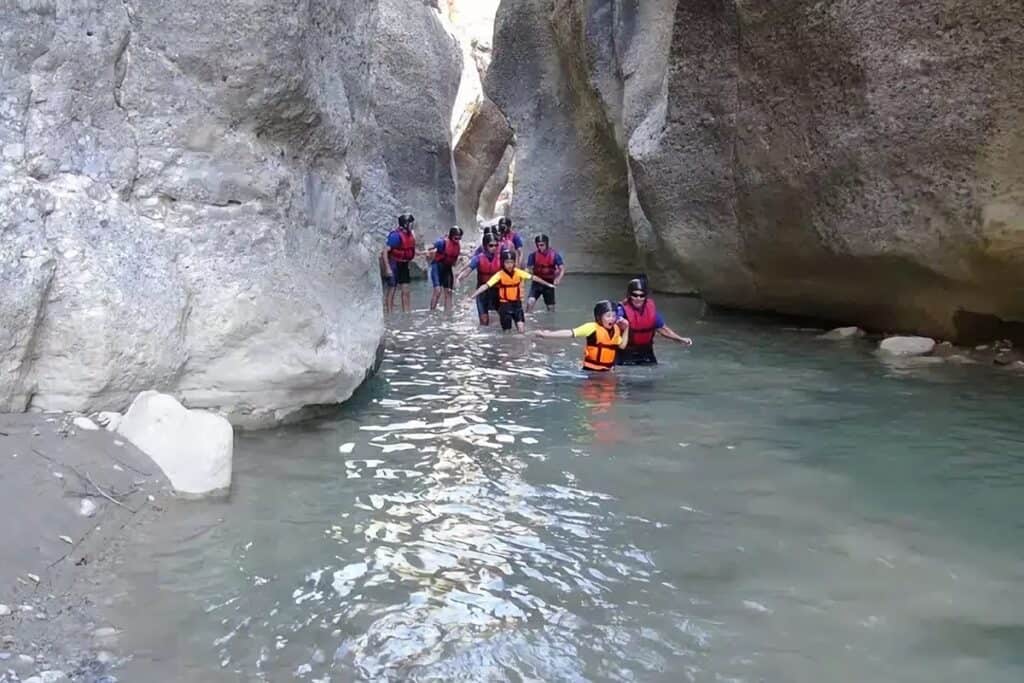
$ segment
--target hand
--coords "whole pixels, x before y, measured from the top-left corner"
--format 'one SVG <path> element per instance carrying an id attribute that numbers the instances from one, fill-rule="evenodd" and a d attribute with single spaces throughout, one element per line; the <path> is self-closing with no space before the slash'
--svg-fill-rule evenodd
<path id="1" fill-rule="evenodd" d="M 685 346 L 692 346 L 693 344 L 692 338 L 684 337 L 677 341 Z"/>
<path id="2" fill-rule="evenodd" d="M 629 323 L 627 318 L 621 318 L 615 322 L 620 328 L 620 329 L 624 331 L 629 329 Z"/>

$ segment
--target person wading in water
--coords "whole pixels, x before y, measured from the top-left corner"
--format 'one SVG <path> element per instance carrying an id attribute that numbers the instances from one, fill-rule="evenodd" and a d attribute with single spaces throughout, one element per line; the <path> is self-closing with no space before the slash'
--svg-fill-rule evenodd
<path id="1" fill-rule="evenodd" d="M 653 348 L 655 333 L 689 347 L 694 342 L 689 338 L 680 336 L 667 326 L 649 295 L 646 279 L 639 278 L 629 281 L 626 292 L 627 296 L 617 307 L 618 319 L 628 321 L 630 332 L 629 343 L 618 356 L 617 363 L 621 365 L 648 365 L 657 363 Z"/>
<path id="2" fill-rule="evenodd" d="M 532 279 L 552 288 L 553 284 L 516 267 L 516 257 L 512 252 L 502 251 L 500 256 L 502 268 L 481 285 L 467 298 L 478 297 L 490 288 L 497 288 L 499 301 L 499 317 L 502 329 L 507 332 L 511 330 L 514 323 L 518 332 L 523 333 L 525 320 L 522 298 L 522 290 L 521 286 L 524 281 Z"/>
<path id="3" fill-rule="evenodd" d="M 416 241 L 413 230 L 414 217 L 410 214 L 403 214 L 398 217 L 398 228 L 391 231 L 386 239 L 386 246 L 381 257 L 382 268 L 384 272 L 385 296 L 384 307 L 385 313 L 389 313 L 395 309 L 395 293 L 397 288 L 401 288 L 401 302 L 403 312 L 411 311 L 411 295 L 408 287 L 411 280 L 410 264 L 416 255 Z"/>
<path id="4" fill-rule="evenodd" d="M 616 307 L 610 301 L 604 300 L 596 303 L 594 307 L 594 320 L 572 329 L 550 331 L 542 330 L 535 331 L 534 335 L 541 338 L 582 338 L 586 339 L 582 365 L 584 370 L 591 372 L 607 372 L 615 366 L 617 357 L 628 344 L 630 335 L 630 326 L 627 320 L 617 320 Z"/>

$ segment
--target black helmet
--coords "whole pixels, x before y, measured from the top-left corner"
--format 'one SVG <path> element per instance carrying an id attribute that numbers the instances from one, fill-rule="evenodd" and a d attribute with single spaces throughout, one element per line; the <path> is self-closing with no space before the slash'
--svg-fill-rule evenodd
<path id="1" fill-rule="evenodd" d="M 515 256 L 513 252 L 507 249 L 501 251 L 500 255 L 500 259 L 502 263 L 509 260 L 515 261 Z"/>
<path id="2" fill-rule="evenodd" d="M 497 241 L 493 235 L 489 233 L 485 233 L 482 240 L 482 246 L 486 247 L 497 244 Z"/>
<path id="3" fill-rule="evenodd" d="M 635 291 L 640 291 L 647 295 L 648 291 L 647 282 L 645 276 L 640 278 L 637 278 L 630 281 L 627 286 L 626 293 L 628 295 Z"/>
<path id="4" fill-rule="evenodd" d="M 503 224 L 499 225 L 499 230 L 500 234 L 504 235 L 511 232 L 511 228 L 512 224 L 510 220 L 508 220 Z"/>
<path id="5" fill-rule="evenodd" d="M 414 216 L 411 213 L 407 215 L 407 221 L 410 226 L 415 220 Z"/>
<path id="6" fill-rule="evenodd" d="M 594 317 L 595 321 L 599 322 L 605 313 L 614 311 L 616 310 L 614 304 L 608 300 L 603 300 L 596 303 L 594 307 Z"/>
<path id="7" fill-rule="evenodd" d="M 535 237 L 535 244 L 542 244 L 549 245 L 549 238 L 546 234 L 542 234 Z"/>
<path id="8" fill-rule="evenodd" d="M 461 239 L 463 235 L 463 230 L 457 226 L 453 226 L 449 231 L 448 235 L 449 239 L 453 239 L 457 237 Z"/>
<path id="9" fill-rule="evenodd" d="M 407 227 L 411 221 L 411 216 L 406 214 L 402 214 L 398 216 L 398 225 L 401 227 Z"/>
<path id="10" fill-rule="evenodd" d="M 497 226 L 500 228 L 506 225 L 506 223 L 508 219 L 503 216 L 499 218 Z"/>

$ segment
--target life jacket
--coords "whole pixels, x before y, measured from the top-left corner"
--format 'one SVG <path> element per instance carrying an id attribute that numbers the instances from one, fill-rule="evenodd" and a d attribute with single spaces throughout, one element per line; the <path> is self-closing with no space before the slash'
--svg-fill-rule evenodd
<path id="1" fill-rule="evenodd" d="M 461 252 L 461 244 L 457 241 L 446 238 L 444 240 L 444 251 L 435 251 L 434 261 L 448 266 L 452 266 L 457 262 Z"/>
<path id="2" fill-rule="evenodd" d="M 629 333 L 628 348 L 647 347 L 652 347 L 656 328 L 657 313 L 655 304 L 653 300 L 647 299 L 639 311 L 626 299 L 621 302 L 627 319 L 629 323 Z"/>
<path id="3" fill-rule="evenodd" d="M 502 269 L 500 254 L 496 252 L 492 257 L 488 257 L 486 253 L 477 254 L 478 263 L 477 268 L 477 278 L 478 286 L 485 284 L 491 277 Z"/>
<path id="4" fill-rule="evenodd" d="M 500 278 L 498 283 L 499 303 L 511 303 L 521 301 L 521 290 L 520 286 L 523 279 L 515 270 L 511 276 L 503 269 L 499 271 Z"/>
<path id="5" fill-rule="evenodd" d="M 407 262 L 412 261 L 415 257 L 415 250 L 416 242 L 415 237 L 411 231 L 397 230 L 402 244 L 398 247 L 389 249 L 389 258 L 394 261 L 399 262 Z"/>
<path id="6" fill-rule="evenodd" d="M 609 370 L 614 366 L 621 339 L 621 333 L 617 325 L 612 327 L 614 331 L 610 332 L 599 324 L 596 331 L 586 338 L 586 345 L 584 349 L 583 367 L 591 370 L 604 371 Z"/>
<path id="7" fill-rule="evenodd" d="M 514 231 L 511 231 L 507 236 L 500 239 L 499 244 L 499 251 L 506 250 L 514 253 L 518 250 L 515 245 L 515 240 L 518 234 Z"/>
<path id="8" fill-rule="evenodd" d="M 533 255 L 534 262 L 533 269 L 534 274 L 543 279 L 552 282 L 556 275 L 556 262 L 557 253 L 549 247 L 545 252 L 535 251 Z"/>

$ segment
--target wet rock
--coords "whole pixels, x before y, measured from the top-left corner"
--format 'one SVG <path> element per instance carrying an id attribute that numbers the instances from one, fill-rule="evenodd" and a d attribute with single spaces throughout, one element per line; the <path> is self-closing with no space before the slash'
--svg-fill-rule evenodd
<path id="1" fill-rule="evenodd" d="M 854 326 L 842 327 L 833 329 L 823 334 L 819 335 L 819 339 L 832 340 L 840 340 L 863 337 L 866 333 L 861 328 Z"/>
<path id="2" fill-rule="evenodd" d="M 937 357 L 948 358 L 956 353 L 956 348 L 950 341 L 944 341 L 937 344 L 933 350 L 933 355 Z"/>
<path id="3" fill-rule="evenodd" d="M 0 617 L 9 616 L 12 612 L 11 608 L 4 604 L 0 604 Z"/>
<path id="4" fill-rule="evenodd" d="M 190 494 L 199 495 L 229 489 L 231 481 L 233 444 L 233 428 L 225 418 L 206 411 L 185 409 L 174 397 L 152 391 L 139 394 L 118 426 L 118 433 L 126 438 L 148 455 L 160 466 L 176 490 Z"/>
<path id="5" fill-rule="evenodd" d="M 935 340 L 925 337 L 903 336 L 894 336 L 886 339 L 881 342 L 879 346 L 879 352 L 884 355 L 904 357 L 929 355 L 935 347 Z"/>
<path id="6" fill-rule="evenodd" d="M 1004 366 L 1010 365 L 1014 360 L 1011 354 L 1005 353 L 998 353 L 993 359 L 993 363 L 997 365 Z"/>
<path id="7" fill-rule="evenodd" d="M 39 675 L 43 683 L 57 683 L 67 680 L 67 676 L 64 671 L 56 670 L 50 670 L 48 671 L 44 671 Z"/>

